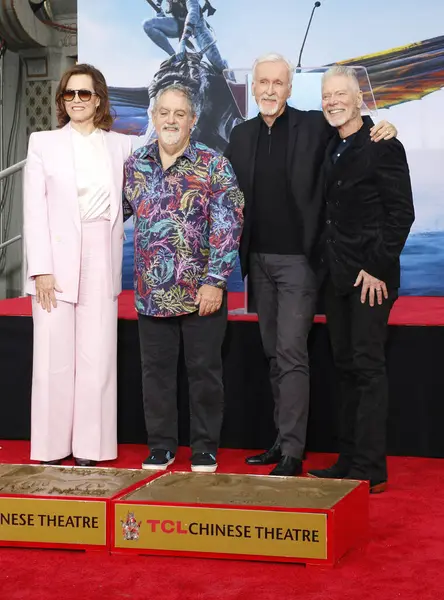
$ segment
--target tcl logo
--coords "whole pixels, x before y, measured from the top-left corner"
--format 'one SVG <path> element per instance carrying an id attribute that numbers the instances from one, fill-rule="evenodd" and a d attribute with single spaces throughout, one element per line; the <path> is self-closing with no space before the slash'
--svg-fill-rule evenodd
<path id="1" fill-rule="evenodd" d="M 151 532 L 154 533 L 161 532 L 166 534 L 170 534 L 174 533 L 179 534 L 185 534 L 189 533 L 186 525 L 183 525 L 181 521 L 163 520 L 159 520 L 149 519 L 145 522 L 151 527 Z"/>

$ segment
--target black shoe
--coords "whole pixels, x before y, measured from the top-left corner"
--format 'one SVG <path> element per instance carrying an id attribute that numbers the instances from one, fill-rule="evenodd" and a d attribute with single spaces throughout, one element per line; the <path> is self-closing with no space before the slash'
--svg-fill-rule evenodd
<path id="1" fill-rule="evenodd" d="M 90 460 L 91 459 L 74 458 L 75 464 L 75 466 L 84 467 L 92 467 L 96 466 L 97 462 L 98 461 Z"/>
<path id="2" fill-rule="evenodd" d="M 281 449 L 279 444 L 275 443 L 270 449 L 263 453 L 247 457 L 245 460 L 246 464 L 253 465 L 266 465 L 278 463 L 282 457 Z"/>
<path id="3" fill-rule="evenodd" d="M 45 461 L 41 461 L 40 464 L 41 465 L 52 466 L 61 465 L 62 463 L 62 459 L 56 459 L 58 460 Z"/>
<path id="4" fill-rule="evenodd" d="M 194 453 L 192 457 L 191 470 L 194 472 L 207 473 L 211 473 L 216 471 L 218 465 L 217 464 L 215 455 L 211 453 L 204 452 L 202 453 Z"/>
<path id="5" fill-rule="evenodd" d="M 280 460 L 276 466 L 271 472 L 270 475 L 275 476 L 296 476 L 302 474 L 303 469 L 302 464 L 302 460 L 289 456 L 284 455 Z"/>
<path id="6" fill-rule="evenodd" d="M 344 463 L 337 462 L 328 468 L 322 469 L 317 469 L 309 470 L 307 473 L 308 476 L 316 478 L 328 478 L 339 479 L 346 478 L 349 472 L 350 467 Z"/>
<path id="7" fill-rule="evenodd" d="M 142 466 L 143 469 L 152 470 L 166 470 L 168 466 L 172 464 L 175 459 L 175 455 L 171 451 L 162 449 L 152 449 L 148 458 L 143 461 Z"/>
<path id="8" fill-rule="evenodd" d="M 372 480 L 360 474 L 355 474 L 351 472 L 343 479 L 352 480 L 369 481 L 369 492 L 372 494 L 381 493 L 387 490 L 387 480 Z"/>

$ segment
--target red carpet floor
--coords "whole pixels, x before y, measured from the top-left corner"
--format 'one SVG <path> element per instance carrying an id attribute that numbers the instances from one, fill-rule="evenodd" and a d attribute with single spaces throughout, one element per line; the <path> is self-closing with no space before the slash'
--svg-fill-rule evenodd
<path id="1" fill-rule="evenodd" d="M 442 460 L 403 458 L 389 458 L 390 488 L 386 493 L 370 497 L 371 539 L 365 547 L 350 553 L 334 568 L 187 558 L 110 556 L 102 554 L 48 550 L 0 549 L 0 600 L 156 600 L 307 600 L 441 600 L 444 595 L 444 464 Z M 29 455 L 29 444 L 25 442 L 0 441 L 0 463 L 27 463 Z M 119 460 L 111 464 L 121 467 L 138 467 L 147 453 L 143 446 L 120 446 Z M 247 472 L 242 461 L 247 451 L 221 450 L 219 457 L 220 470 L 228 472 Z M 310 454 L 305 468 L 326 466 L 333 460 L 332 456 Z M 175 466 L 179 470 L 189 469 L 189 449 L 181 448 Z M 265 468 L 254 472 L 268 472 Z"/>
<path id="2" fill-rule="evenodd" d="M 406 296 L 398 299 L 391 313 L 389 321 L 391 325 L 444 326 L 444 297 L 412 297 Z M 0 300 L 0 316 L 31 316 L 31 302 L 29 297 Z M 136 313 L 134 309 L 134 293 L 130 290 L 126 290 L 119 296 L 119 318 L 126 319 L 136 319 Z M 244 293 L 233 292 L 228 295 L 229 310 L 243 308 Z M 230 315 L 229 320 L 246 320 L 253 321 L 257 320 L 256 315 Z M 326 318 L 317 315 L 314 322 L 324 322 Z"/>

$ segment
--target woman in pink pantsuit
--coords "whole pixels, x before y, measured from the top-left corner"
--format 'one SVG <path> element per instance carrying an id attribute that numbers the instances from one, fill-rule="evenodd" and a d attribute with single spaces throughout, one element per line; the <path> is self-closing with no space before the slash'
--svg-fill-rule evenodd
<path id="1" fill-rule="evenodd" d="M 63 74 L 56 93 L 57 112 L 60 130 L 34 133 L 30 137 L 24 183 L 24 228 L 28 270 L 27 293 L 32 295 L 34 331 L 34 353 L 32 395 L 31 459 L 47 464 L 59 464 L 72 453 L 78 466 L 93 466 L 98 461 L 116 459 L 117 450 L 117 297 L 121 290 L 122 251 L 124 238 L 122 207 L 123 164 L 132 151 L 129 137 L 109 131 L 112 124 L 107 86 L 103 75 L 91 65 L 79 64 Z"/>

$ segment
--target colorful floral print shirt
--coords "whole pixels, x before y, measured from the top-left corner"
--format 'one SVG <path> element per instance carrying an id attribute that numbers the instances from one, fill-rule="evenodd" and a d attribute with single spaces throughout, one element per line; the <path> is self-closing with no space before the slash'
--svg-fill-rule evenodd
<path id="1" fill-rule="evenodd" d="M 195 299 L 200 286 L 206 284 L 225 289 L 227 280 L 235 265 L 243 223 L 244 199 L 229 161 L 220 154 L 201 143 L 192 141 L 183 153 L 170 168 L 164 171 L 160 159 L 157 141 L 138 150 L 125 162 L 124 209 L 125 218 L 131 214 L 135 216 L 134 232 L 135 298 L 136 310 L 141 314 L 157 317 L 178 316 L 196 311 Z"/>

